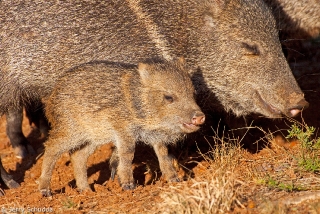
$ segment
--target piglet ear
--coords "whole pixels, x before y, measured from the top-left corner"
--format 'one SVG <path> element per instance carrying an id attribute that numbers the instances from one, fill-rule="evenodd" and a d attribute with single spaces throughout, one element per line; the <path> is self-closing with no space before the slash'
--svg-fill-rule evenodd
<path id="1" fill-rule="evenodd" d="M 140 75 L 142 82 L 142 83 L 146 83 L 149 77 L 150 77 L 149 66 L 148 64 L 143 63 L 139 63 L 138 66 L 138 71 Z"/>
<path id="2" fill-rule="evenodd" d="M 189 69 L 187 65 L 186 61 L 184 57 L 179 57 L 175 62 L 177 67 L 184 72 L 188 74 L 189 73 Z"/>
<path id="3" fill-rule="evenodd" d="M 185 66 L 186 62 L 184 57 L 180 57 L 177 59 L 177 63 L 181 66 Z"/>

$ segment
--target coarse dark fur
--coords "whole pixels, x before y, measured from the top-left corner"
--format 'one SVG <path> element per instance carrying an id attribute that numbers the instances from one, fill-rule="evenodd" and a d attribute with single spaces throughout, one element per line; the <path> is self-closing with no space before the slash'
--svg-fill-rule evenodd
<path id="1" fill-rule="evenodd" d="M 320 0 L 301 0 L 297 1 L 287 0 L 264 0 L 267 4 L 271 6 L 274 15 L 277 22 L 278 28 L 282 34 L 285 34 L 287 38 L 285 39 L 296 40 L 310 38 L 315 38 L 320 36 Z"/>
<path id="2" fill-rule="evenodd" d="M 192 69 L 194 85 L 207 98 L 204 103 L 212 103 L 208 97 L 215 96 L 225 109 L 239 116 L 254 112 L 271 118 L 279 117 L 282 113 L 293 117 L 306 103 L 300 90 L 282 53 L 275 21 L 271 12 L 262 0 L 213 0 L 179 1 L 166 0 L 162 1 L 143 0 L 111 1 L 80 1 L 76 4 L 72 1 L 1 1 L 0 6 L 0 36 L 1 40 L 0 53 L 1 80 L 0 85 L 0 108 L 2 112 L 36 98 L 41 98 L 49 94 L 57 78 L 64 72 L 72 67 L 94 60 L 116 61 L 134 64 L 147 59 L 164 58 L 169 60 L 177 56 L 184 56 Z"/>

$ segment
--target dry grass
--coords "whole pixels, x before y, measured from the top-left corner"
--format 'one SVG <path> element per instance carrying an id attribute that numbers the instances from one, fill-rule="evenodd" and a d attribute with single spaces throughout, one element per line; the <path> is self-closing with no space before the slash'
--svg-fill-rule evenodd
<path id="1" fill-rule="evenodd" d="M 300 161 L 302 153 L 306 158 L 306 152 L 311 149 L 314 160 L 319 161 L 319 149 L 313 145 L 318 145 L 319 140 L 307 138 L 306 141 L 315 141 L 306 149 L 302 139 L 297 140 L 297 136 L 289 142 L 284 138 L 286 133 L 292 133 L 294 130 L 293 125 L 286 130 L 282 130 L 284 135 L 280 136 L 273 133 L 265 133 L 265 137 L 269 142 L 269 146 L 258 153 L 251 154 L 240 147 L 239 140 L 235 140 L 213 137 L 215 145 L 209 153 L 201 154 L 205 161 L 200 162 L 194 170 L 198 170 L 196 178 L 191 178 L 187 181 L 176 184 L 172 184 L 168 187 L 162 188 L 160 196 L 164 201 L 158 205 L 158 213 L 235 213 L 240 210 L 250 213 L 301 213 L 301 210 L 308 210 L 317 213 L 320 209 L 319 201 L 320 197 L 319 184 L 320 178 L 317 171 L 313 170 L 306 170 L 306 167 L 301 167 Z M 306 124 L 300 124 L 296 123 L 295 132 L 300 136 L 310 136 L 309 130 Z M 308 200 L 314 201 L 308 204 Z M 299 129 L 297 132 L 297 125 Z"/>
<path id="2" fill-rule="evenodd" d="M 197 171 L 203 171 L 200 176 L 182 183 L 177 184 L 173 184 L 168 187 L 162 189 L 161 197 L 163 201 L 158 207 L 160 213 L 225 213 L 233 209 L 237 205 L 242 206 L 238 198 L 240 192 L 240 188 L 243 182 L 237 179 L 238 174 L 236 173 L 241 157 L 242 150 L 240 147 L 238 142 L 232 143 L 226 143 L 222 138 L 213 138 L 215 142 L 215 146 L 208 154 L 201 154 L 205 160 L 198 164 Z"/>

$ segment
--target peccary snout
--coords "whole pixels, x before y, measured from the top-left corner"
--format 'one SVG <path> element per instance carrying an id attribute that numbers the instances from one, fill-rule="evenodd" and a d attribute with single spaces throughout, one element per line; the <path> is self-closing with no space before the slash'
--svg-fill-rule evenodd
<path id="1" fill-rule="evenodd" d="M 185 123 L 183 123 L 183 129 L 186 133 L 190 133 L 196 131 L 201 127 L 198 126 L 203 124 L 205 120 L 205 116 L 204 113 L 198 110 L 197 110 L 192 113 L 191 122 Z"/>
<path id="2" fill-rule="evenodd" d="M 287 113 L 287 116 L 294 117 L 298 115 L 301 111 L 302 110 L 308 107 L 309 105 L 309 104 L 305 99 L 301 99 L 294 107 L 290 108 L 289 109 Z"/>
<path id="3" fill-rule="evenodd" d="M 198 125 L 202 125 L 203 124 L 205 120 L 205 116 L 203 112 L 199 111 L 195 111 L 197 112 L 194 112 L 192 119 L 192 124 L 198 126 Z"/>

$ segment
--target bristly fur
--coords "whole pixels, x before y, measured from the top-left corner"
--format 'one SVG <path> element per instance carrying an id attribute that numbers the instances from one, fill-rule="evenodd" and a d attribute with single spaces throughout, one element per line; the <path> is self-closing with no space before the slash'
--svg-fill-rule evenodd
<path id="1" fill-rule="evenodd" d="M 183 60 L 179 59 L 179 61 L 148 64 L 141 63 L 137 66 L 104 62 L 97 62 L 87 63 L 82 66 L 78 66 L 63 75 L 57 82 L 52 93 L 46 103 L 46 114 L 52 126 L 46 146 L 41 177 L 39 187 L 41 192 L 45 195 L 51 194 L 49 189 L 52 167 L 61 153 L 68 151 L 72 152 L 71 158 L 73 163 L 75 176 L 78 188 L 82 190 L 89 187 L 86 177 L 86 160 L 98 145 L 113 142 L 117 148 L 113 155 L 111 164 L 114 176 L 117 167 L 123 189 L 134 189 L 134 184 L 131 165 L 136 141 L 143 142 L 153 147 L 158 157 L 161 171 L 170 180 L 178 180 L 177 174 L 168 155 L 167 144 L 174 144 L 188 133 L 196 131 L 199 127 L 195 126 L 191 129 L 185 127 L 185 124 L 194 124 L 193 117 L 204 117 L 194 98 L 194 88 Z"/>
<path id="2" fill-rule="evenodd" d="M 277 22 L 277 27 L 281 33 L 286 35 L 287 38 L 299 40 L 297 39 L 315 38 L 320 36 L 320 2 L 317 0 L 301 0 L 297 1 L 287 0 L 264 0 L 268 5 L 272 7 L 272 11 Z"/>
<path id="3" fill-rule="evenodd" d="M 271 118 L 279 117 L 279 112 L 285 114 L 304 100 L 303 94 L 298 86 L 282 53 L 274 18 L 270 10 L 262 0 L 197 0 L 193 1 L 153 0 L 142 0 L 78 1 L 76 5 L 71 1 L 17 1 L 13 2 L 2 1 L 0 5 L 0 36 L 1 40 L 0 53 L 1 80 L 0 85 L 0 108 L 2 112 L 23 103 L 23 97 L 26 93 L 29 99 L 41 99 L 50 93 L 57 78 L 67 70 L 81 64 L 97 60 L 104 60 L 135 64 L 151 59 L 170 59 L 183 55 L 191 69 L 190 73 L 200 72 L 199 79 L 193 78 L 197 91 L 206 93 L 200 95 L 217 99 L 204 102 L 216 108 L 221 104 L 225 110 L 230 111 L 239 116 L 251 113 L 258 113 Z M 8 88 L 11 74 L 17 78 Z M 257 55 L 252 49 L 259 50 Z"/>

